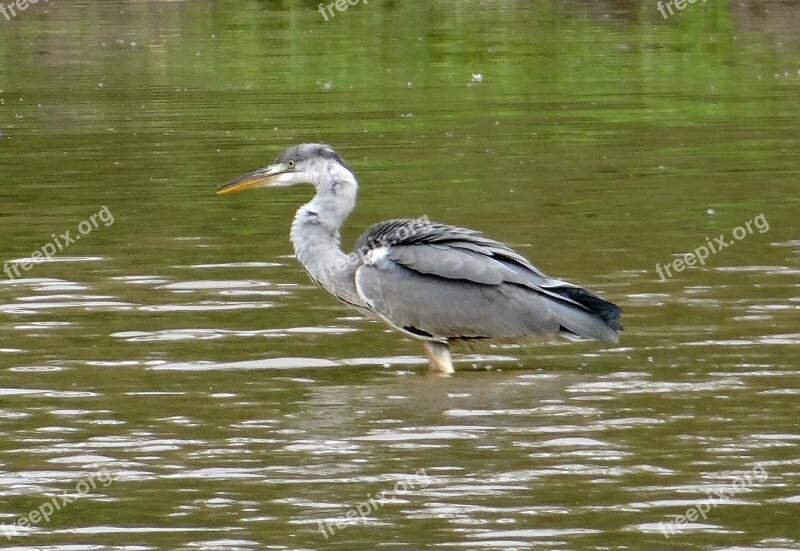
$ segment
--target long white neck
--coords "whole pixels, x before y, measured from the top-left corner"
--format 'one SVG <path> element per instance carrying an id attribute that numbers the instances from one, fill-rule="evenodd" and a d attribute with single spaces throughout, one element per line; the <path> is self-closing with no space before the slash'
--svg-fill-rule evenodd
<path id="1" fill-rule="evenodd" d="M 348 255 L 341 251 L 339 230 L 355 206 L 357 194 L 357 182 L 352 173 L 343 167 L 337 165 L 321 172 L 327 175 L 324 181 L 314 182 L 317 192 L 314 198 L 298 210 L 292 224 L 290 236 L 297 258 L 314 281 L 335 297 L 347 303 L 359 306 L 363 304 L 357 294 L 355 286 L 355 270 L 360 266 L 360 259 L 355 255 Z"/>

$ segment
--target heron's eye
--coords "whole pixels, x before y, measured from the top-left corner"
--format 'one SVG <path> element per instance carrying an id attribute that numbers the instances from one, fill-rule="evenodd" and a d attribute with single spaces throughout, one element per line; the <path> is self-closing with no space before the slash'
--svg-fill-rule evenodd
<path id="1" fill-rule="evenodd" d="M 290 168 L 294 168 L 296 163 L 295 162 L 294 160 L 290 160 L 288 163 L 288 167 Z"/>

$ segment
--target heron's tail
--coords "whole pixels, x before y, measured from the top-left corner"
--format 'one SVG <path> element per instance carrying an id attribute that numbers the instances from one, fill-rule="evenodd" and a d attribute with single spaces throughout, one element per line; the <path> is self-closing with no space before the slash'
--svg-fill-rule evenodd
<path id="1" fill-rule="evenodd" d="M 618 342 L 619 338 L 618 332 L 624 330 L 619 321 L 621 310 L 618 306 L 581 287 L 559 282 L 558 285 L 544 287 L 549 293 L 552 298 L 562 298 L 553 302 L 558 306 L 554 310 L 562 326 L 561 335 L 572 339 L 589 338 L 609 342 Z"/>

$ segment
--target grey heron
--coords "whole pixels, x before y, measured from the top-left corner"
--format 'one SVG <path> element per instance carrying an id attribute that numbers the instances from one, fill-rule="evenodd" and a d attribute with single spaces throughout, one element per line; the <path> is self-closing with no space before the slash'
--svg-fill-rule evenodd
<path id="1" fill-rule="evenodd" d="M 218 187 L 218 195 L 259 187 L 283 187 L 304 184 L 314 185 L 316 192 L 314 198 L 298 210 L 291 227 L 290 236 L 297 259 L 314 282 L 343 303 L 379 319 L 409 336 L 422 341 L 431 369 L 446 374 L 454 372 L 448 345 L 457 341 L 489 340 L 518 341 L 526 338 L 560 335 L 573 340 L 592 339 L 613 343 L 619 340 L 621 310 L 618 306 L 579 286 L 547 276 L 514 250 L 473 230 L 419 219 L 397 219 L 374 224 L 358 239 L 355 251 L 348 254 L 341 250 L 339 229 L 355 207 L 358 187 L 354 173 L 329 145 L 309 143 L 290 147 L 267 167 L 248 173 Z"/>

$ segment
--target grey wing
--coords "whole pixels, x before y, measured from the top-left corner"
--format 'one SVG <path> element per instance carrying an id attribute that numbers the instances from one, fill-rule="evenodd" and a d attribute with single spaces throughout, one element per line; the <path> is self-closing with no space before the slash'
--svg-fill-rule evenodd
<path id="1" fill-rule="evenodd" d="M 525 336 L 563 334 L 570 337 L 583 337 L 615 342 L 617 337 L 619 309 L 591 292 L 568 283 L 548 278 L 525 259 L 501 243 L 487 239 L 472 231 L 450 226 L 434 225 L 427 229 L 428 235 L 416 235 L 412 238 L 386 240 L 365 254 L 364 263 L 356 272 L 356 288 L 361 299 L 380 317 L 395 327 L 421 338 L 440 340 L 463 338 L 520 338 Z"/>

